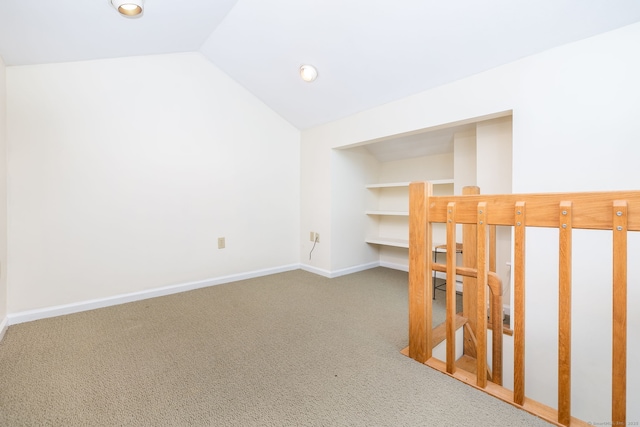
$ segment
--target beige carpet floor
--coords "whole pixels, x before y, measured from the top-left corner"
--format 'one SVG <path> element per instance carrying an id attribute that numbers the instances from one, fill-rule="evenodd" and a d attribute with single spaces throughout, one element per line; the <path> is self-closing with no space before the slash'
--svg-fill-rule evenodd
<path id="1" fill-rule="evenodd" d="M 0 346 L 0 426 L 511 426 L 548 426 L 543 421 L 399 354 L 407 344 L 407 273 L 383 268 L 377 268 L 331 280 L 299 270 L 106 308 L 11 326 Z"/>

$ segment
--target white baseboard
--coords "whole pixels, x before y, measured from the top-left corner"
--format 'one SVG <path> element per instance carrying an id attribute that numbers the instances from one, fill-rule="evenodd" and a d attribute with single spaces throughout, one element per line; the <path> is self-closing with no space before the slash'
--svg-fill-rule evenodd
<path id="1" fill-rule="evenodd" d="M 279 273 L 299 269 L 300 264 L 292 264 L 284 266 L 231 275 L 174 285 L 142 291 L 68 304 L 14 313 L 9 314 L 5 320 L 8 325 L 12 325 L 46 318 L 69 314 L 100 308 L 182 292 L 232 282 L 254 278 Z"/>
<path id="2" fill-rule="evenodd" d="M 379 262 L 375 261 L 375 262 L 368 263 L 342 269 L 338 270 L 332 271 L 330 277 L 333 278 L 342 276 L 359 272 L 363 271 L 380 266 Z"/>
<path id="3" fill-rule="evenodd" d="M 8 318 L 6 317 L 0 321 L 0 343 L 4 337 L 6 331 L 8 327 Z"/>
<path id="4" fill-rule="evenodd" d="M 363 264 L 334 271 L 330 271 L 323 269 L 304 264 L 300 265 L 300 269 L 329 278 L 334 278 L 366 270 L 380 266 L 380 262 L 370 262 L 372 263 Z"/>
<path id="5" fill-rule="evenodd" d="M 409 271 L 409 269 L 408 265 L 407 265 L 392 263 L 382 261 L 378 264 L 382 267 L 384 267 L 392 269 L 399 270 L 407 272 Z"/>
<path id="6" fill-rule="evenodd" d="M 324 277 L 331 278 L 331 272 L 327 270 L 322 269 L 308 265 L 305 264 L 301 264 L 299 268 L 305 271 L 319 275 Z"/>
<path id="7" fill-rule="evenodd" d="M 408 266 L 400 264 L 391 263 L 382 261 L 375 261 L 368 263 L 354 266 L 338 270 L 331 271 L 303 264 L 299 267 L 303 270 L 329 278 L 333 278 L 355 273 L 377 267 L 384 267 L 408 272 Z"/>

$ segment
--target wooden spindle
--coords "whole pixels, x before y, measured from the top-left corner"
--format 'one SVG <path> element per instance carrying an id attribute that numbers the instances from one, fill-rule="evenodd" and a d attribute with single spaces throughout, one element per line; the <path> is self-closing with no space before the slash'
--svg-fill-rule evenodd
<path id="1" fill-rule="evenodd" d="M 481 388 L 485 388 L 487 384 L 487 364 L 486 360 L 487 352 L 487 311 L 486 309 L 488 276 L 487 263 L 487 202 L 479 202 L 477 209 L 477 264 L 476 268 L 477 272 L 477 299 L 476 322 L 476 335 L 477 345 L 476 349 L 477 377 L 477 385 Z"/>
<path id="2" fill-rule="evenodd" d="M 524 405 L 525 393 L 525 248 L 526 226 L 526 207 L 525 202 L 516 202 L 514 216 L 514 267 L 513 271 L 514 281 L 514 331 L 513 335 L 514 341 L 514 403 L 520 405 Z"/>
<path id="3" fill-rule="evenodd" d="M 571 302 L 572 268 L 572 203 L 564 200 L 560 203 L 559 226 L 559 303 L 558 348 L 558 420 L 560 424 L 568 426 L 571 420 Z"/>
<path id="4" fill-rule="evenodd" d="M 477 307 L 476 294 L 477 278 L 463 276 L 463 311 L 462 315 L 468 319 L 469 329 L 465 329 L 463 333 L 463 354 L 476 359 L 476 347 L 473 342 L 472 335 L 476 330 L 476 307 Z M 462 225 L 462 241 L 463 245 L 462 262 L 462 266 L 470 268 L 475 268 L 476 264 L 476 226 L 475 221 L 473 223 L 469 222 Z M 480 195 L 480 188 L 476 186 L 464 186 L 461 193 L 466 196 L 476 195 Z"/>
<path id="5" fill-rule="evenodd" d="M 613 205 L 613 332 L 612 355 L 612 425 L 626 426 L 626 402 L 627 354 L 627 239 L 628 217 L 628 205 L 626 201 L 615 201 Z"/>
<path id="6" fill-rule="evenodd" d="M 446 278 L 447 282 L 446 291 L 446 367 L 448 373 L 453 374 L 455 371 L 455 336 L 456 330 L 455 326 L 456 304 L 456 258 L 457 254 L 456 247 L 456 224 L 455 220 L 456 208 L 456 203 L 449 203 L 447 206 L 447 223 L 446 227 L 447 239 L 447 247 L 446 258 L 447 269 Z"/>
<path id="7" fill-rule="evenodd" d="M 496 259 L 496 225 L 489 225 L 489 272 L 497 272 L 496 267 L 497 262 Z M 494 307 L 494 299 L 489 297 L 489 319 L 491 324 L 493 324 L 493 314 L 496 310 Z M 502 312 L 499 320 L 502 321 Z"/>

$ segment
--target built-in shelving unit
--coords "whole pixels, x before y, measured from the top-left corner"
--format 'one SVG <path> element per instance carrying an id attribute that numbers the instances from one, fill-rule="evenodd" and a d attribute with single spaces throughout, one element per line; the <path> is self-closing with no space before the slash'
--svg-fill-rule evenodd
<path id="1" fill-rule="evenodd" d="M 401 248 L 408 248 L 408 194 L 409 182 L 397 182 L 395 183 L 380 183 L 367 185 L 366 189 L 375 193 L 376 208 L 365 211 L 365 214 L 374 219 L 364 242 L 377 245 Z M 434 185 L 434 193 L 438 194 L 438 186 L 443 187 L 443 194 L 452 194 L 453 179 L 429 181 Z"/>
<path id="2" fill-rule="evenodd" d="M 502 194 L 511 192 L 512 158 L 512 124 L 510 115 L 506 112 L 500 115 L 430 128 L 358 143 L 348 147 L 337 148 L 334 153 L 332 197 L 332 221 L 335 220 L 335 232 L 331 238 L 337 267 L 344 267 L 377 264 L 383 267 L 407 271 L 409 263 L 409 186 L 412 181 L 428 181 L 432 183 L 434 196 L 461 194 L 464 186 L 479 186 L 483 194 Z M 504 263 L 511 259 L 511 230 L 500 226 L 497 230 L 497 273 L 503 278 L 509 277 Z M 434 247 L 446 243 L 446 223 L 432 224 L 432 242 Z M 437 263 L 445 262 L 445 254 L 437 254 Z M 461 227 L 457 227 L 456 240 L 462 241 Z M 462 254 L 456 254 L 456 263 L 462 265 Z M 508 283 L 504 301 L 509 301 Z M 436 278 L 444 278 L 444 273 L 436 272 Z"/>

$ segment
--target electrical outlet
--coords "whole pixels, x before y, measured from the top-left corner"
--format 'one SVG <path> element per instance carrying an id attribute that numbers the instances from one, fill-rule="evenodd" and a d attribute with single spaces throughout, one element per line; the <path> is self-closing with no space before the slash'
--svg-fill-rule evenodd
<path id="1" fill-rule="evenodd" d="M 315 234 L 312 230 L 310 233 L 310 241 L 312 241 L 312 243 L 315 239 Z"/>
<path id="2" fill-rule="evenodd" d="M 225 237 L 219 237 L 218 240 L 218 249 L 224 249 L 225 247 Z"/>
<path id="3" fill-rule="evenodd" d="M 316 243 L 320 243 L 320 235 L 319 233 L 315 233 L 315 238 L 314 240 Z"/>

